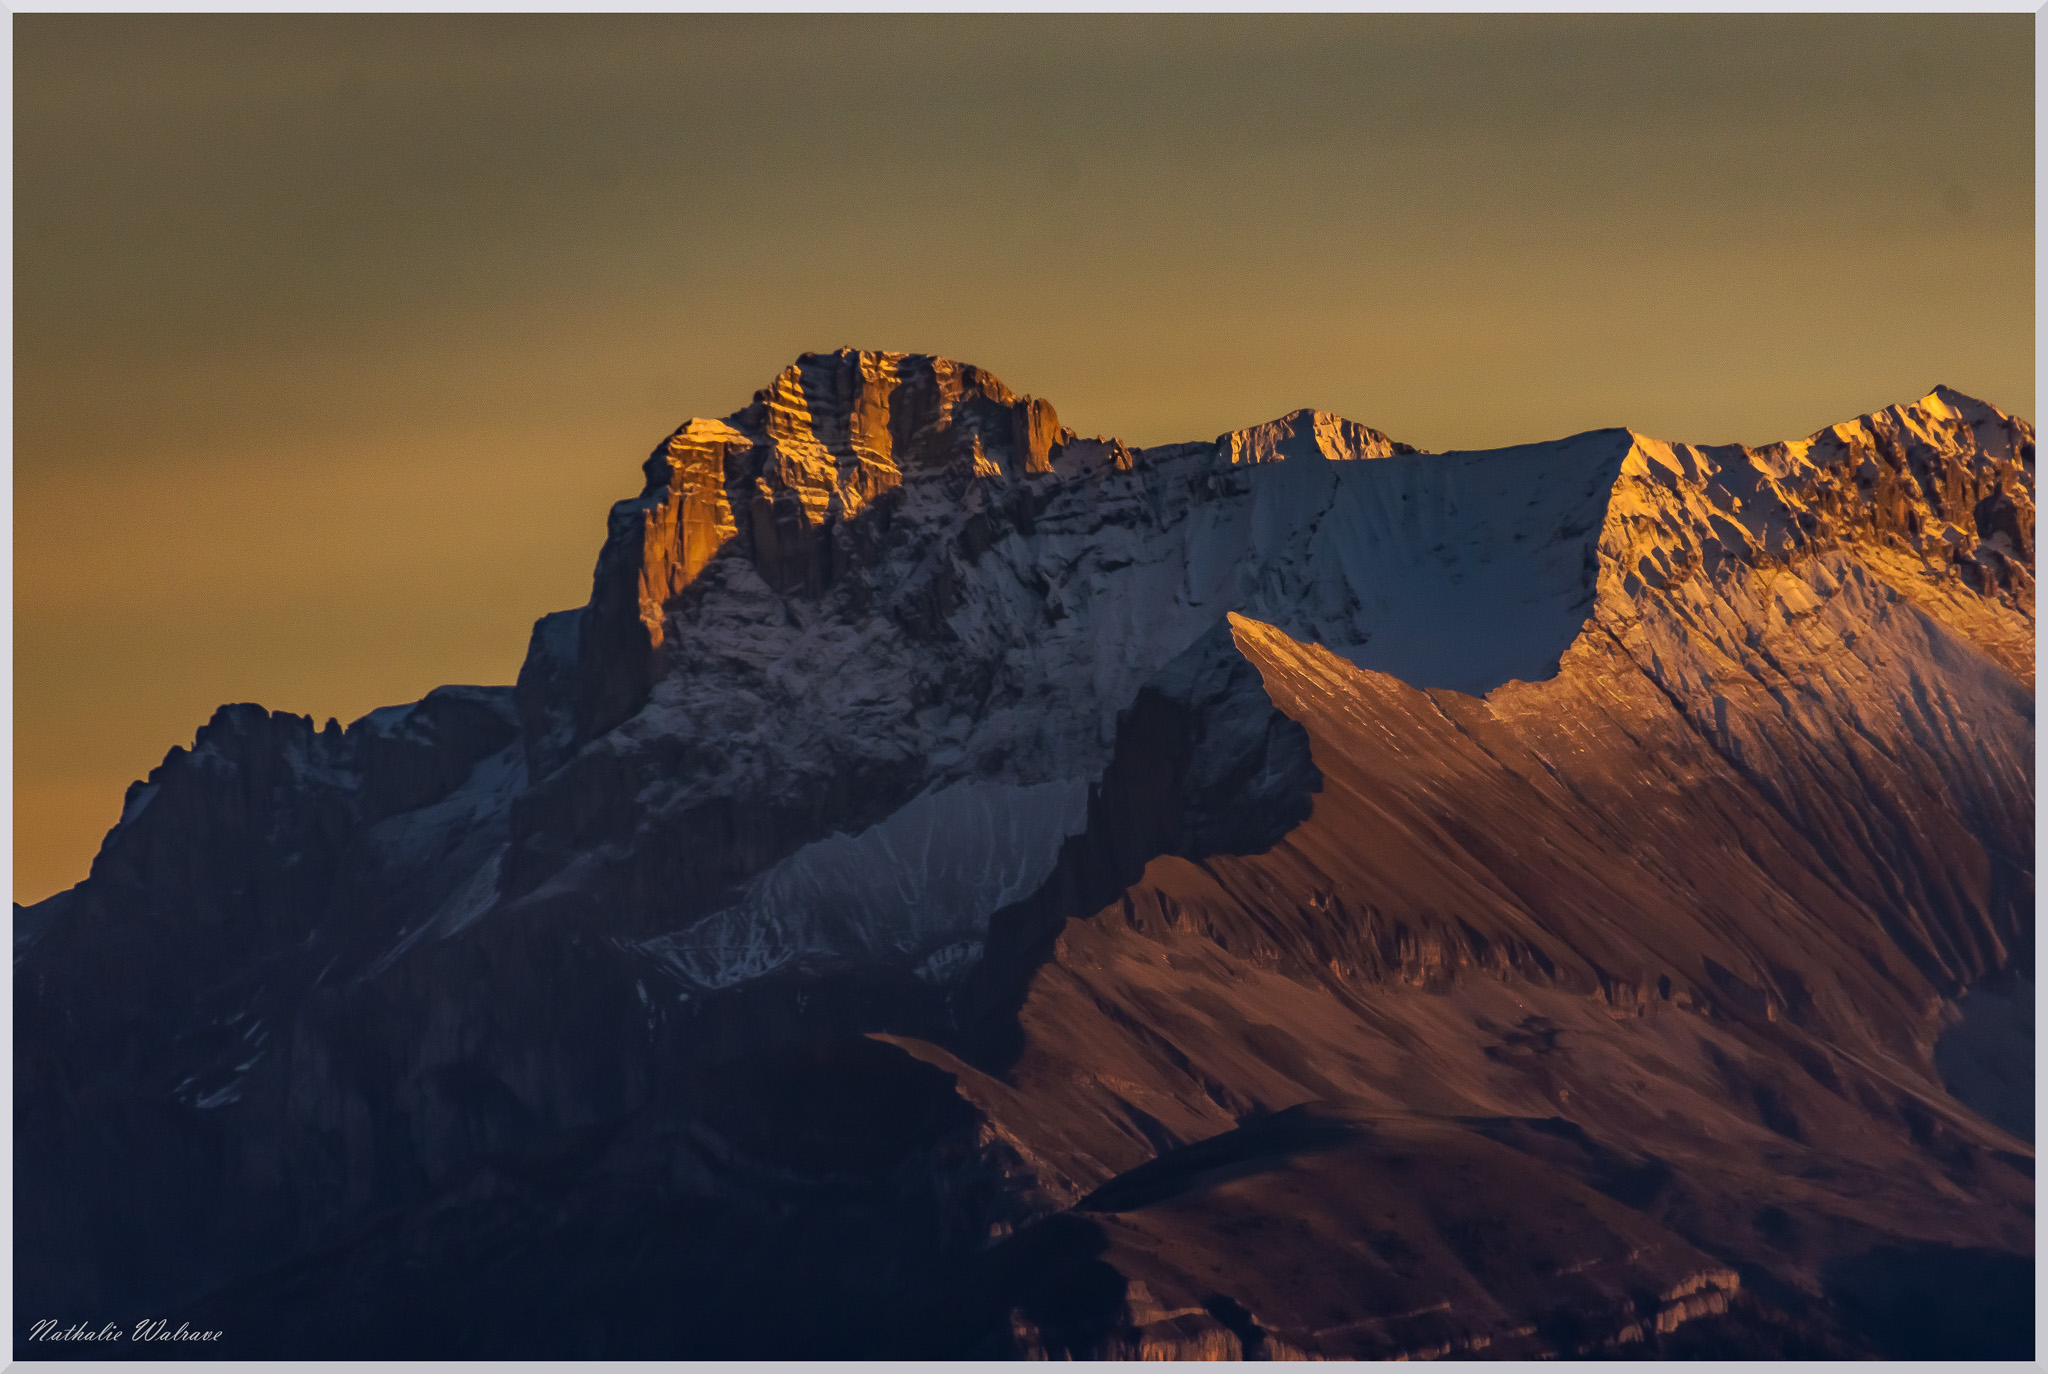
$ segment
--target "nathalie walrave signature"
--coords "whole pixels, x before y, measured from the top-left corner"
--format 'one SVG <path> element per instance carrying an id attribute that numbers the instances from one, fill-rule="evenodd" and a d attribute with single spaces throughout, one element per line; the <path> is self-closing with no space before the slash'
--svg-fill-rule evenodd
<path id="1" fill-rule="evenodd" d="M 110 1341 L 133 1340 L 142 1342 L 161 1341 L 218 1341 L 223 1333 L 216 1331 L 193 1331 L 182 1321 L 175 1330 L 171 1330 L 167 1319 L 145 1319 L 136 1323 L 131 1332 L 125 1332 L 114 1323 L 105 1323 L 96 1330 L 81 1322 L 63 1328 L 57 1320 L 45 1319 L 34 1324 L 26 1338 L 32 1341 Z"/>

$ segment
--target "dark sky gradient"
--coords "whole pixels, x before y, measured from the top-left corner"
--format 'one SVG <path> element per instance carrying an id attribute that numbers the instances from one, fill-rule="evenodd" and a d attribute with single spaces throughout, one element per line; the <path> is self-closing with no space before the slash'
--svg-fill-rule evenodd
<path id="1" fill-rule="evenodd" d="M 1204 437 L 1314 404 L 1428 448 L 1495 446 L 1621 423 L 1672 440 L 1790 438 L 1946 383 L 2033 417 L 2033 18 L 2018 16 L 1312 17 L 1308 18 L 16 16 L 16 896 L 33 900 L 81 878 L 123 791 L 226 700 L 347 718 L 450 681 L 510 682 L 536 615 L 584 601 L 608 502 L 638 492 L 638 460 L 684 417 L 731 412 L 801 351 L 845 345 L 948 353 L 1055 402 L 1066 424 L 1141 444 Z"/>

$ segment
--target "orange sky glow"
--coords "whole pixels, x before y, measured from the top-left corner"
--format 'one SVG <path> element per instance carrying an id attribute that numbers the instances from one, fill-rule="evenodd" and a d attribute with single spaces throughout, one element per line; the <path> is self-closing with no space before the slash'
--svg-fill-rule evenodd
<path id="1" fill-rule="evenodd" d="M 536 616 L 584 601 L 609 502 L 638 493 L 640 460 L 685 417 L 730 413 L 800 352 L 845 346 L 940 353 L 981 364 L 1079 429 L 1144 444 L 1205 437 L 1315 405 L 1428 449 L 1522 443 L 1615 424 L 1694 443 L 1788 439 L 1947 384 L 2034 419 L 2032 16 L 1328 16 L 1318 17 L 17 15 L 15 21 L 15 897 L 31 902 L 82 879 L 124 791 L 226 701 L 348 719 L 447 682 L 511 682 Z"/>

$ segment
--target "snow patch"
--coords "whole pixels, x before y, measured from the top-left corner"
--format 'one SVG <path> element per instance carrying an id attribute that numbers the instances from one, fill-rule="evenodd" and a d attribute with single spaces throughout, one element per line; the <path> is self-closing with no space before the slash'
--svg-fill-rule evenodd
<path id="1" fill-rule="evenodd" d="M 162 785 L 155 783 L 143 783 L 131 787 L 124 801 L 123 810 L 116 824 L 116 828 L 127 824 L 138 818 L 160 791 Z"/>
<path id="2" fill-rule="evenodd" d="M 970 781 L 923 795 L 856 836 L 835 835 L 805 847 L 749 881 L 739 901 L 688 928 L 631 945 L 687 984 L 704 989 L 731 987 L 807 960 L 896 961 L 940 945 L 925 961 L 933 980 L 949 975 L 972 959 L 961 947 L 977 943 L 993 913 L 1035 892 L 1053 872 L 1063 842 L 1086 827 L 1088 787 L 1084 780 L 1069 779 L 1025 787 Z"/>
<path id="3" fill-rule="evenodd" d="M 1334 464 L 1290 460 L 1253 470 L 1255 504 L 1247 553 L 1240 567 L 1241 612 L 1413 685 L 1482 695 L 1509 681 L 1547 680 L 1591 613 L 1595 597 L 1596 549 L 1609 493 L 1634 440 L 1626 430 L 1607 430 L 1548 443 L 1485 452 L 1385 457 L 1371 462 Z"/>
<path id="4" fill-rule="evenodd" d="M 945 946 L 933 952 L 912 970 L 914 976 L 927 983 L 942 986 L 953 982 L 981 957 L 984 947 L 982 940 L 970 939 Z"/>
<path id="5" fill-rule="evenodd" d="M 510 845 L 500 845 L 428 922 L 428 928 L 439 938 L 447 938 L 460 932 L 489 912 L 497 904 L 499 877 L 503 859 Z"/>
<path id="6" fill-rule="evenodd" d="M 499 872 L 509 845 L 499 845 L 455 892 L 427 919 L 407 932 L 366 970 L 365 977 L 377 977 L 423 939 L 451 937 L 474 923 L 497 905 Z"/>

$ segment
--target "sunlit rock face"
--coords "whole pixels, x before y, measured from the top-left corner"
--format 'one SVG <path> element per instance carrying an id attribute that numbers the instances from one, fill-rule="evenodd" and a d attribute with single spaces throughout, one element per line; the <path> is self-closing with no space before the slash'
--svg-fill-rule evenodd
<path id="1" fill-rule="evenodd" d="M 175 1314 L 226 1332 L 228 1357 L 2016 1355 L 2031 1348 L 2030 1015 L 2033 960 L 2033 429 L 1951 390 L 1762 450 L 1663 443 L 1620 428 L 1491 452 L 1427 454 L 1312 409 L 1208 440 L 1142 450 L 1063 429 L 1051 405 L 947 359 L 846 351 L 803 357 L 732 416 L 683 424 L 645 463 L 642 493 L 612 509 L 588 605 L 540 620 L 516 688 L 447 688 L 347 727 L 235 706 L 135 788 L 87 883 L 16 916 L 17 1316 Z"/>
<path id="2" fill-rule="evenodd" d="M 844 351 L 830 355 L 806 355 L 755 396 L 752 405 L 722 421 L 691 420 L 674 433 L 645 463 L 646 485 L 639 498 L 615 506 L 591 601 L 580 631 L 592 667 L 572 705 L 583 732 L 611 727 L 637 704 L 657 666 L 651 659 L 667 643 L 666 611 L 723 548 L 736 544 L 763 585 L 778 593 L 816 593 L 875 553 L 862 538 L 862 514 L 900 499 L 907 479 L 919 491 L 934 480 L 961 492 L 974 480 L 1047 474 L 1053 451 L 1072 439 L 1047 402 L 1017 395 L 984 371 L 943 359 Z"/>

